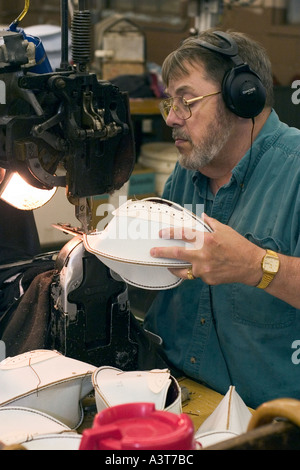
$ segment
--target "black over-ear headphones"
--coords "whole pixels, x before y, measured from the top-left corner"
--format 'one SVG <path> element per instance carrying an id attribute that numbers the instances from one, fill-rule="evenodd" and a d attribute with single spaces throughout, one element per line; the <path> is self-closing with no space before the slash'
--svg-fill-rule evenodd
<path id="1" fill-rule="evenodd" d="M 227 72 L 223 78 L 222 85 L 222 95 L 225 103 L 230 110 L 235 114 L 244 118 L 253 118 L 259 114 L 263 109 L 265 104 L 266 96 L 265 88 L 262 83 L 259 76 L 251 69 L 247 63 L 244 63 L 238 54 L 238 47 L 235 41 L 226 33 L 216 30 L 213 34 L 225 41 L 228 47 L 219 47 L 204 41 L 199 41 L 199 45 L 209 50 L 231 58 L 232 62 L 234 63 L 234 67 Z"/>

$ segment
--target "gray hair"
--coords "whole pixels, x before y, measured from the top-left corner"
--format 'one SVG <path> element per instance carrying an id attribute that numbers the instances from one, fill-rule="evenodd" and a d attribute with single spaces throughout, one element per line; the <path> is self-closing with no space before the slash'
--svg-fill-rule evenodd
<path id="1" fill-rule="evenodd" d="M 203 47 L 199 46 L 199 41 L 205 41 L 220 47 L 220 39 L 211 30 L 202 32 L 196 37 L 190 37 L 184 40 L 178 48 L 167 56 L 162 66 L 162 78 L 167 87 L 170 80 L 178 78 L 187 74 L 186 64 L 195 64 L 199 63 L 205 66 L 207 78 L 221 85 L 224 76 L 234 65 L 230 57 L 211 51 Z M 225 32 L 232 37 L 238 46 L 238 54 L 243 61 L 259 76 L 266 91 L 266 106 L 273 106 L 273 80 L 271 62 L 264 48 L 258 43 L 243 33 L 230 31 Z"/>

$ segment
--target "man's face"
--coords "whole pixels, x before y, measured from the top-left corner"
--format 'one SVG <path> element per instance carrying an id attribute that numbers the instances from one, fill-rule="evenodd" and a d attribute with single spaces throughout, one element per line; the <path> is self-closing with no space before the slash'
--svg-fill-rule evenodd
<path id="1" fill-rule="evenodd" d="M 190 118 L 186 120 L 181 119 L 171 110 L 166 121 L 167 125 L 173 128 L 172 134 L 177 148 L 179 152 L 179 162 L 183 167 L 194 170 L 199 170 L 213 163 L 215 164 L 217 159 L 222 157 L 222 152 L 227 143 L 233 130 L 235 121 L 235 116 L 226 108 L 220 94 L 210 96 L 199 101 L 195 101 L 190 107 L 192 114 Z M 199 65 L 188 66 L 189 74 L 170 81 L 167 92 L 171 97 L 178 96 L 182 96 L 187 100 L 200 96 L 219 91 L 215 82 L 209 81 L 205 78 L 204 69 Z"/>

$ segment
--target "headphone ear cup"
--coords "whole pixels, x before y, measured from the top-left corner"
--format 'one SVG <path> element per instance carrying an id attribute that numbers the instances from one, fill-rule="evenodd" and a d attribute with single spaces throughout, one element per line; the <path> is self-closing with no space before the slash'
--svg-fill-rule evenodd
<path id="1" fill-rule="evenodd" d="M 222 93 L 225 104 L 232 112 L 238 116 L 245 118 L 253 118 L 259 114 L 263 110 L 266 99 L 266 94 L 265 89 L 258 75 L 251 70 L 248 65 L 241 65 L 233 68 L 226 73 L 223 79 L 222 86 Z"/>

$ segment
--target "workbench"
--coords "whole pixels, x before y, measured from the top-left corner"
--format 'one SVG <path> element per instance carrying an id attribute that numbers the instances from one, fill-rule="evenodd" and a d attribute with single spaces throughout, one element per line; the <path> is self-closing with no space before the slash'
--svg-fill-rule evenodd
<path id="1" fill-rule="evenodd" d="M 177 378 L 178 383 L 182 390 L 182 412 L 189 415 L 194 425 L 195 432 L 199 427 L 215 409 L 223 398 L 223 395 L 203 385 L 185 377 Z M 92 425 L 93 419 L 95 414 L 95 410 L 93 410 L 94 398 L 89 398 L 84 401 L 83 405 L 86 405 L 86 409 L 92 411 L 85 414 L 84 422 L 78 431 L 81 432 Z"/>
<path id="2" fill-rule="evenodd" d="M 300 450 L 300 427 L 287 420 L 281 420 L 279 419 L 235 437 L 206 448 L 205 450 Z M 188 415 L 192 421 L 196 432 L 203 422 L 207 419 L 220 403 L 224 396 L 200 383 L 186 377 L 176 378 L 182 390 L 182 412 Z M 77 430 L 80 434 L 85 429 L 92 427 L 94 417 L 96 412 L 93 398 L 89 398 L 85 403 L 86 408 L 85 417 L 82 426 Z M 256 410 L 249 409 L 253 415 Z"/>

